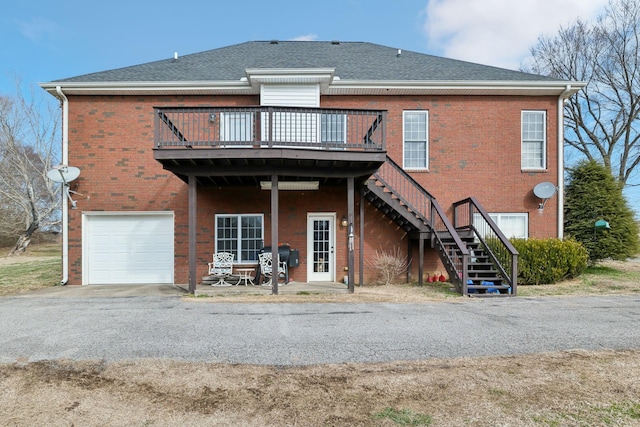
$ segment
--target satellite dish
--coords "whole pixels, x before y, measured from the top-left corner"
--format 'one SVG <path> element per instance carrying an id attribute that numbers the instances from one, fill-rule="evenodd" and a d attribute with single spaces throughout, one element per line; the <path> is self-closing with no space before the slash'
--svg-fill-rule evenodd
<path id="1" fill-rule="evenodd" d="M 62 165 L 61 166 L 57 166 L 47 172 L 47 177 L 53 181 L 57 183 L 63 183 L 64 192 L 71 203 L 72 209 L 76 209 L 76 201 L 73 200 L 70 193 L 81 195 L 81 194 L 74 191 L 70 190 L 68 183 L 78 178 L 80 174 L 80 168 Z"/>
<path id="2" fill-rule="evenodd" d="M 549 182 L 543 182 L 536 185 L 533 190 L 534 195 L 539 198 L 544 200 L 552 197 L 557 191 L 557 187 L 553 183 Z"/>
<path id="3" fill-rule="evenodd" d="M 538 206 L 539 212 L 542 212 L 547 201 L 550 198 L 556 193 L 557 187 L 553 183 L 549 182 L 543 182 L 536 185 L 533 190 L 534 195 L 539 198 L 543 200 Z"/>
<path id="4" fill-rule="evenodd" d="M 47 177 L 53 181 L 58 183 L 62 183 L 66 184 L 78 178 L 80 174 L 80 169 L 76 167 L 66 166 L 59 166 L 47 172 Z"/>

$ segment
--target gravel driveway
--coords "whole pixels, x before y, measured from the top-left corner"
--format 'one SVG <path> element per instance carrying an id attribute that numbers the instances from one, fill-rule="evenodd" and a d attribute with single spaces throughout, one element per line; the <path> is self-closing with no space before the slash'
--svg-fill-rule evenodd
<path id="1" fill-rule="evenodd" d="M 375 303 L 349 304 L 223 304 L 181 298 L 177 295 L 121 297 L 62 297 L 32 295 L 28 297 L 0 297 L 0 362 L 29 361 L 48 359 L 102 359 L 109 361 L 137 358 L 165 358 L 194 361 L 286 365 L 356 362 L 377 362 L 472 356 L 524 354 L 573 349 L 640 349 L 640 296 L 477 299 L 448 302 L 412 304 Z"/>

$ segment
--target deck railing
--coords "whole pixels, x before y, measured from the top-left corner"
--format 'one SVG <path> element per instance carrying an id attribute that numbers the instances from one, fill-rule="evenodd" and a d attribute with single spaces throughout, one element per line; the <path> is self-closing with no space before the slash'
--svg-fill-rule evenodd
<path id="1" fill-rule="evenodd" d="M 255 148 L 290 147 L 335 150 L 385 151 L 385 121 L 386 111 L 377 110 L 328 109 L 276 107 L 164 107 L 155 109 L 155 148 Z"/>

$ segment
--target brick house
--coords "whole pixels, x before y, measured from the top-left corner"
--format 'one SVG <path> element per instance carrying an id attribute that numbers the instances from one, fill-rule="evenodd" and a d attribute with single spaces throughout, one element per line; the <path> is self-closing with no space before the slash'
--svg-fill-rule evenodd
<path id="1" fill-rule="evenodd" d="M 81 174 L 68 187 L 78 193 L 76 210 L 64 202 L 63 281 L 72 285 L 158 283 L 187 283 L 193 292 L 215 251 L 233 252 L 237 266 L 255 266 L 260 248 L 288 248 L 289 275 L 296 281 L 335 282 L 347 277 L 350 291 L 375 275 L 368 262 L 378 249 L 397 249 L 410 260 L 409 279 L 419 282 L 436 272 L 446 274 L 462 293 L 483 291 L 489 278 L 504 293 L 515 293 L 517 256 L 507 237 L 562 237 L 562 102 L 585 85 L 360 42 L 250 42 L 155 62 L 42 83 L 42 87 L 61 101 L 63 108 L 63 164 L 80 168 Z M 541 182 L 559 191 L 542 201 L 532 190 Z"/>

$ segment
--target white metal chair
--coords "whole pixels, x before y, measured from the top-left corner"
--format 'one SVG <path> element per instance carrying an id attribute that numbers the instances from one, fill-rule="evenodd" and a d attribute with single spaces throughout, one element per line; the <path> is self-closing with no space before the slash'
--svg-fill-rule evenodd
<path id="1" fill-rule="evenodd" d="M 261 284 L 264 286 L 271 286 L 272 284 L 273 269 L 272 265 L 273 261 L 271 252 L 267 252 L 258 254 L 259 258 L 260 271 L 268 281 Z M 278 265 L 278 272 L 276 277 L 276 281 L 281 274 L 286 276 L 286 263 L 281 261 Z"/>
<path id="2" fill-rule="evenodd" d="M 212 276 L 218 279 L 218 282 L 212 284 L 211 286 L 231 286 L 232 284 L 224 280 L 233 275 L 233 268 L 234 254 L 225 252 L 220 252 L 213 254 L 213 262 L 208 263 L 209 269 L 209 276 Z"/>

